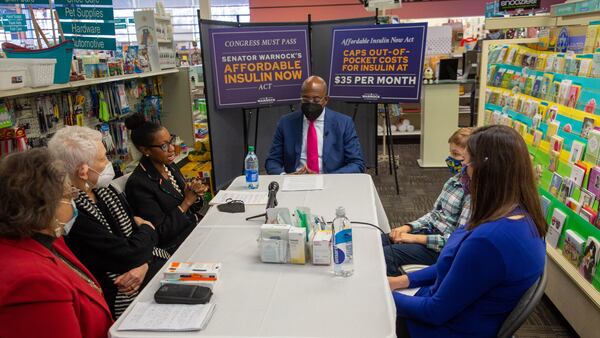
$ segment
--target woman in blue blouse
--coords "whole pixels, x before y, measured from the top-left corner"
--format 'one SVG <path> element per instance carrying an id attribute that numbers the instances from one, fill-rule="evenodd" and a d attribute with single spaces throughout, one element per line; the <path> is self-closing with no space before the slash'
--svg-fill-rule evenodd
<path id="1" fill-rule="evenodd" d="M 471 217 L 467 224 L 460 226 L 449 239 L 441 253 L 436 264 L 422 270 L 402 276 L 389 278 L 391 290 L 406 288 L 421 288 L 414 296 L 407 296 L 393 291 L 399 322 L 403 321 L 411 338 L 424 337 L 494 337 L 504 321 L 526 291 L 542 274 L 545 261 L 545 245 L 544 241 L 547 225 L 542 214 L 529 153 L 521 136 L 511 128 L 493 125 L 476 130 L 469 139 L 463 164 L 468 174 L 463 185 L 471 196 Z"/>

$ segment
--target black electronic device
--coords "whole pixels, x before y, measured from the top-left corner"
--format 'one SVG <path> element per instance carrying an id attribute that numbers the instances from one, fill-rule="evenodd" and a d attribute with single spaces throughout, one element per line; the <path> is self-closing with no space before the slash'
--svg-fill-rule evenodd
<path id="1" fill-rule="evenodd" d="M 154 298 L 157 303 L 166 304 L 204 304 L 210 301 L 212 294 L 212 290 L 207 287 L 197 285 L 166 283 L 159 288 L 154 295 Z"/>
<path id="2" fill-rule="evenodd" d="M 229 213 L 241 213 L 245 212 L 245 205 L 243 201 L 237 200 L 233 200 L 229 199 L 226 203 L 218 205 L 217 208 L 219 211 Z"/>
<path id="3" fill-rule="evenodd" d="M 457 80 L 458 67 L 459 63 L 459 58 L 450 58 L 448 59 L 441 59 L 439 62 L 439 67 L 438 80 Z"/>

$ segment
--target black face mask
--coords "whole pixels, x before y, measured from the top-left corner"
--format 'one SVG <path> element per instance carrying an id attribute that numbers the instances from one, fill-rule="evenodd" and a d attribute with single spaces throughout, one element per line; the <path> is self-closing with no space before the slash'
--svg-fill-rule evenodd
<path id="1" fill-rule="evenodd" d="M 317 119 L 321 114 L 324 108 L 319 104 L 318 103 L 314 103 L 310 102 L 312 103 L 302 103 L 301 106 L 302 111 L 304 115 L 309 121 L 313 121 Z"/>

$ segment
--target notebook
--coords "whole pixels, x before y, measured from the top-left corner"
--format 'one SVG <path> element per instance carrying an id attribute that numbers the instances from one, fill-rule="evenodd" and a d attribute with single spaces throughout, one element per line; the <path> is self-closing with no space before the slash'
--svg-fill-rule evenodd
<path id="1" fill-rule="evenodd" d="M 159 304 L 152 302 L 139 302 L 134 305 L 132 310 L 128 313 L 118 329 L 120 331 L 170 331 L 174 332 L 179 331 L 196 331 L 204 329 L 210 320 L 215 309 L 215 304 L 200 304 L 196 305 L 176 304 Z"/>

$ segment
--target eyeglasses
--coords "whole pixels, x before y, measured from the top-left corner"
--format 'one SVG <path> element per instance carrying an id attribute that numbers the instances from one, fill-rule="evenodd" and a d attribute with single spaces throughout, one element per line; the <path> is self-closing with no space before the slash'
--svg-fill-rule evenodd
<path id="1" fill-rule="evenodd" d="M 168 151 L 170 146 L 175 146 L 176 136 L 177 135 L 172 135 L 168 143 L 164 143 L 160 145 L 150 145 L 147 147 L 153 147 L 160 148 L 163 152 L 167 152 Z"/>
<path id="2" fill-rule="evenodd" d="M 320 103 L 323 99 L 323 97 L 315 97 L 301 96 L 301 102 L 304 103 Z"/>

